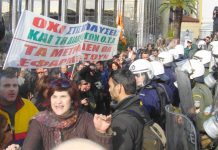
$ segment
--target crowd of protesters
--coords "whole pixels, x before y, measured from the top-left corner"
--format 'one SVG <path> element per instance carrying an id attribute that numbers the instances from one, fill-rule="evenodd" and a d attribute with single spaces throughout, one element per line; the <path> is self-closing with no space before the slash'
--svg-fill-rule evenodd
<path id="1" fill-rule="evenodd" d="M 200 63 L 204 60 L 205 54 L 200 58 L 196 56 L 197 52 L 204 50 L 210 52 L 216 51 L 216 45 L 211 44 L 212 40 L 209 36 L 195 43 L 190 40 L 186 41 L 186 47 L 180 44 L 178 39 L 174 39 L 168 43 L 162 38 L 158 39 L 156 43 L 149 43 L 143 48 L 136 50 L 133 46 L 128 46 L 127 50 L 121 52 L 108 61 L 88 62 L 80 62 L 73 66 L 68 66 L 64 65 L 59 68 L 38 68 L 30 70 L 27 68 L 8 68 L 0 72 L 0 149 L 15 150 L 13 149 L 34 150 L 51 150 L 63 142 L 75 138 L 82 138 L 91 140 L 101 145 L 106 149 L 123 150 L 137 150 L 141 149 L 142 145 L 143 123 L 133 116 L 124 112 L 128 110 L 136 112 L 141 118 L 145 119 L 149 122 L 151 120 L 158 123 L 165 130 L 165 123 L 164 106 L 169 104 L 174 107 L 178 108 L 180 104 L 179 92 L 176 83 L 175 69 L 178 63 L 187 59 L 192 68 L 191 72 L 185 67 L 181 67 L 183 71 L 190 73 L 190 80 L 192 87 L 193 101 L 196 110 L 195 115 L 200 119 L 196 121 L 196 127 L 200 133 L 206 134 L 203 128 L 203 122 L 211 116 L 212 112 L 205 115 L 205 109 L 212 106 L 213 101 L 214 89 L 207 86 L 204 82 L 204 78 L 209 71 L 209 66 L 214 68 L 214 64 L 208 65 Z M 201 145 L 201 148 L 207 148 L 208 145 Z M 198 72 L 202 65 L 203 69 Z"/>

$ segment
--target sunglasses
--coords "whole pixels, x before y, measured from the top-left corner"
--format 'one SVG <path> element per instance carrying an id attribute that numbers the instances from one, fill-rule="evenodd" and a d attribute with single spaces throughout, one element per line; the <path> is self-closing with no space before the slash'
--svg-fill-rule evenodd
<path id="1" fill-rule="evenodd" d="M 57 87 L 66 88 L 70 88 L 71 86 L 71 85 L 70 81 L 63 79 L 57 79 L 51 82 L 51 87 Z"/>

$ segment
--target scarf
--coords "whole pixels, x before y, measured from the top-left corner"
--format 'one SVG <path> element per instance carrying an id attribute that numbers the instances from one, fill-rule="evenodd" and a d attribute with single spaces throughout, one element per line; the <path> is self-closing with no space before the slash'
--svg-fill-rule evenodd
<path id="1" fill-rule="evenodd" d="M 63 116 L 58 116 L 53 113 L 53 112 L 47 110 L 40 112 L 32 119 L 36 119 L 39 122 L 48 127 L 53 128 L 54 128 L 54 141 L 56 146 L 62 142 L 61 133 L 61 129 L 67 128 L 74 124 L 75 124 L 76 120 L 77 122 L 78 113 L 76 113 L 73 111 L 69 112 L 67 115 Z"/>

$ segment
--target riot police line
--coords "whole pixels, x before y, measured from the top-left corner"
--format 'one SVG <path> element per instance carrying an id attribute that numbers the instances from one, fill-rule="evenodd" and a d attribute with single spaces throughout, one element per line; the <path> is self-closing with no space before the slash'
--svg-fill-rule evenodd
<path id="1" fill-rule="evenodd" d="M 197 48 L 189 53 L 188 57 L 184 56 L 184 50 L 183 46 L 178 44 L 173 48 L 160 51 L 156 60 L 151 61 L 151 59 L 146 60 L 140 59 L 134 61 L 129 68 L 135 75 L 138 88 L 138 94 L 139 94 L 143 104 L 145 106 L 153 120 L 161 125 L 165 130 L 167 141 L 167 149 L 172 150 L 176 149 L 181 150 L 215 149 L 217 148 L 218 128 L 218 90 L 217 86 L 218 72 L 218 41 L 212 41 L 208 46 L 204 40 L 200 40 L 197 44 Z M 163 90 L 161 94 L 157 87 L 161 87 Z"/>

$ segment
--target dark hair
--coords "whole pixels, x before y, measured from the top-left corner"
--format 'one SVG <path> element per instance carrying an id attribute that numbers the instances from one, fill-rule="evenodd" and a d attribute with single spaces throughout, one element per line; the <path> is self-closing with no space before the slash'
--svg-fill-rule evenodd
<path id="1" fill-rule="evenodd" d="M 52 78 L 48 76 L 45 76 L 43 77 L 37 81 L 36 86 L 37 84 L 36 88 L 36 92 L 37 90 L 40 96 L 41 95 L 42 96 L 44 91 L 49 88 L 51 81 L 55 79 L 52 79 Z"/>
<path id="2" fill-rule="evenodd" d="M 156 48 L 155 48 L 151 51 L 160 51 Z"/>
<path id="3" fill-rule="evenodd" d="M 100 61 L 96 62 L 96 64 L 98 64 L 103 65 L 103 61 Z"/>
<path id="4" fill-rule="evenodd" d="M 154 47 L 154 44 L 150 43 L 148 43 L 146 47 L 147 49 L 150 45 L 151 46 L 153 50 Z"/>
<path id="5" fill-rule="evenodd" d="M 130 70 L 126 68 L 121 68 L 123 69 L 120 69 L 112 73 L 111 72 L 110 78 L 112 78 L 115 84 L 122 84 L 127 95 L 128 94 L 135 94 L 136 92 L 136 81 L 134 76 Z"/>
<path id="6" fill-rule="evenodd" d="M 2 70 L 0 73 L 0 79 L 4 77 L 9 78 L 17 78 L 16 73 L 17 72 L 11 69 L 5 69 L 7 70 Z"/>
<path id="7" fill-rule="evenodd" d="M 141 54 L 148 54 L 149 56 L 150 52 L 148 50 L 144 50 L 144 52 L 143 50 Z"/>
<path id="8" fill-rule="evenodd" d="M 117 62 L 113 61 L 111 64 L 111 69 L 112 67 L 112 65 L 115 64 L 118 68 L 119 70 L 121 67 Z"/>
<path id="9" fill-rule="evenodd" d="M 132 51 L 133 47 L 134 46 L 128 46 L 128 49 L 129 47 Z"/>
<path id="10" fill-rule="evenodd" d="M 77 110 L 78 109 L 79 101 L 80 97 L 79 99 L 79 92 L 76 84 L 73 82 L 67 79 L 62 78 L 58 78 L 60 79 L 53 80 L 50 84 L 48 91 L 48 95 L 47 96 L 50 101 L 52 95 L 53 95 L 55 91 L 59 91 L 59 92 L 63 91 L 67 91 L 69 94 L 71 98 L 72 101 L 73 99 L 73 101 L 72 105 L 73 103 L 74 110 Z"/>

